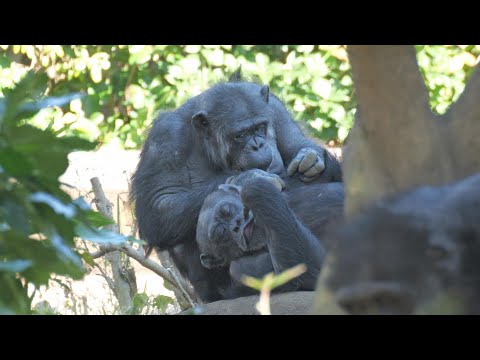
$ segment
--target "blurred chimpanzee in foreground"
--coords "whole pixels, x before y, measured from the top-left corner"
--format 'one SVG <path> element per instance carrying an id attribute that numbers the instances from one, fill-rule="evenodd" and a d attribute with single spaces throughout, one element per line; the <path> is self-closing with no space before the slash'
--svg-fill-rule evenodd
<path id="1" fill-rule="evenodd" d="M 480 173 L 449 185 L 434 187 L 427 186 L 381 201 L 356 217 L 346 225 L 333 232 L 332 239 L 334 245 L 328 261 L 331 275 L 327 277 L 327 283 L 341 306 L 352 314 L 407 314 L 424 309 L 436 312 L 441 311 L 470 314 L 480 314 Z M 454 307 L 440 311 L 441 301 Z M 438 309 L 432 310 L 435 303 Z"/>

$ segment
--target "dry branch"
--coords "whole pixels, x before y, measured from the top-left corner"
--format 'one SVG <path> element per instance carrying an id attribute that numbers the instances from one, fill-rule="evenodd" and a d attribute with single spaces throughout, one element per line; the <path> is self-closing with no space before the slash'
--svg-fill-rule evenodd
<path id="1" fill-rule="evenodd" d="M 188 292 L 188 286 L 184 283 L 176 276 L 152 260 L 146 257 L 144 253 L 135 249 L 130 245 L 125 243 L 121 245 L 114 245 L 110 244 L 106 245 L 100 245 L 100 250 L 90 254 L 94 260 L 105 255 L 109 256 L 121 252 L 134 259 L 143 266 L 149 269 L 161 277 L 175 288 L 178 291 L 174 291 L 177 297 L 180 293 L 190 307 L 196 306 L 192 300 L 193 294 Z M 95 194 L 97 209 L 104 215 L 113 220 L 112 215 L 112 205 L 105 196 L 100 183 L 99 179 L 95 177 L 91 179 L 92 187 Z M 112 230 L 118 233 L 118 225 L 114 223 Z M 128 283 L 122 275 L 123 282 Z M 130 292 L 131 285 L 129 283 L 128 291 Z M 178 299 L 179 303 L 181 303 L 183 299 Z M 114 274 L 114 281 L 117 282 Z"/>
<path id="2" fill-rule="evenodd" d="M 132 290 L 136 288 L 136 284 L 130 284 L 123 268 L 121 261 L 120 252 L 116 251 L 108 252 L 107 259 L 111 262 L 113 279 L 115 286 L 115 290 L 114 292 L 119 302 L 120 308 L 122 313 L 127 313 L 129 309 L 131 309 L 133 305 Z M 95 197 L 95 203 L 98 210 L 105 216 L 112 220 L 113 220 L 112 209 L 112 205 L 105 195 L 98 177 L 95 177 L 90 179 Z M 118 225 L 115 223 L 109 226 L 110 230 L 119 233 Z M 100 250 L 105 250 L 105 245 L 100 245 Z"/>

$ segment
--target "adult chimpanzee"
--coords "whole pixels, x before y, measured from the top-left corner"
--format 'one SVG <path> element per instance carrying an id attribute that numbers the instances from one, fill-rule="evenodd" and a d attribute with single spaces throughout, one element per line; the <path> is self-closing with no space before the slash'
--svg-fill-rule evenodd
<path id="1" fill-rule="evenodd" d="M 352 314 L 407 314 L 418 310 L 435 312 L 431 304 L 439 305 L 442 301 L 444 311 L 452 313 L 480 313 L 480 173 L 449 185 L 436 187 L 426 186 L 385 200 L 373 206 L 333 233 L 334 246 L 329 258 L 331 273 L 325 280 L 334 293 L 339 304 Z"/>
<path id="2" fill-rule="evenodd" d="M 234 185 L 221 184 L 219 189 L 207 197 L 200 212 L 197 228 L 197 240 L 201 253 L 200 257 L 203 265 L 210 268 L 228 267 L 232 280 L 229 284 L 219 284 L 219 290 L 223 298 L 232 298 L 249 295 L 255 292 L 241 284 L 240 279 L 243 274 L 259 278 L 270 272 L 278 273 L 303 262 L 306 266 L 308 271 L 276 291 L 313 290 L 324 259 L 325 247 L 321 240 L 328 227 L 338 223 L 343 216 L 343 202 L 344 196 L 343 183 L 314 184 L 298 187 L 282 193 L 276 183 L 260 178 L 248 182 L 241 188 Z"/>
<path id="3" fill-rule="evenodd" d="M 160 114 L 155 121 L 142 150 L 138 167 L 132 178 L 131 198 L 135 203 L 135 210 L 141 238 L 147 241 L 151 249 L 168 250 L 174 262 L 184 276 L 190 281 L 200 298 L 205 301 L 213 301 L 220 298 L 217 288 L 218 282 L 229 281 L 229 274 L 216 269 L 210 270 L 204 268 L 200 262 L 198 248 L 194 238 L 198 214 L 206 196 L 213 191 L 228 178 L 248 169 L 261 169 L 278 176 L 286 177 L 287 173 L 305 182 L 324 182 L 341 181 L 341 170 L 339 162 L 322 147 L 305 137 L 280 100 L 271 94 L 268 87 L 244 81 L 236 81 L 218 84 L 191 99 L 174 111 Z"/>

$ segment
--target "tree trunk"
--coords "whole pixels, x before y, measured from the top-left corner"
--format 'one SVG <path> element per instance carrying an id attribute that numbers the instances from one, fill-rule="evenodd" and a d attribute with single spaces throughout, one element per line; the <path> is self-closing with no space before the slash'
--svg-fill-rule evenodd
<path id="1" fill-rule="evenodd" d="M 480 109 L 476 102 L 480 88 L 480 76 L 478 68 L 457 103 L 443 116 L 434 115 L 430 109 L 427 90 L 418 67 L 414 46 L 366 46 L 354 45 L 347 48 L 352 70 L 354 86 L 358 103 L 356 120 L 343 151 L 344 155 L 343 169 L 346 192 L 346 214 L 349 218 L 369 203 L 382 197 L 421 185 L 438 185 L 447 183 L 470 175 L 480 169 L 480 158 L 477 154 L 480 147 L 478 135 L 480 130 Z"/>

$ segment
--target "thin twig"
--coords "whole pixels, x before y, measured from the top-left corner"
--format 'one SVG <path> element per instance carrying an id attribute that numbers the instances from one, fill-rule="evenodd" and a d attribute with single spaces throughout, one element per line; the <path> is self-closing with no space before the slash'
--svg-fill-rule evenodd
<path id="1" fill-rule="evenodd" d="M 143 266 L 149 269 L 161 277 L 166 281 L 179 290 L 185 295 L 187 301 L 192 305 L 194 305 L 190 297 L 186 291 L 180 284 L 176 279 L 176 276 L 172 276 L 170 272 L 158 264 L 154 261 L 150 259 L 145 257 L 141 252 L 134 249 L 131 245 L 125 243 L 120 245 L 103 245 L 100 251 L 95 252 L 90 254 L 94 259 L 101 257 L 110 252 L 116 251 L 120 251 L 124 253 L 128 256 L 134 259 L 138 262 Z"/>
<path id="2" fill-rule="evenodd" d="M 196 306 L 195 305 L 190 296 L 183 286 L 180 283 L 180 281 L 175 272 L 172 268 L 169 268 L 168 270 L 169 272 L 175 280 L 177 285 L 178 285 L 179 290 L 181 291 L 183 296 L 187 301 L 192 308 Z"/>
<path id="3" fill-rule="evenodd" d="M 113 281 L 100 266 L 99 264 L 95 263 L 95 265 L 99 270 L 101 274 L 101 275 L 106 281 L 109 287 L 115 295 L 116 291 L 114 282 Z"/>

